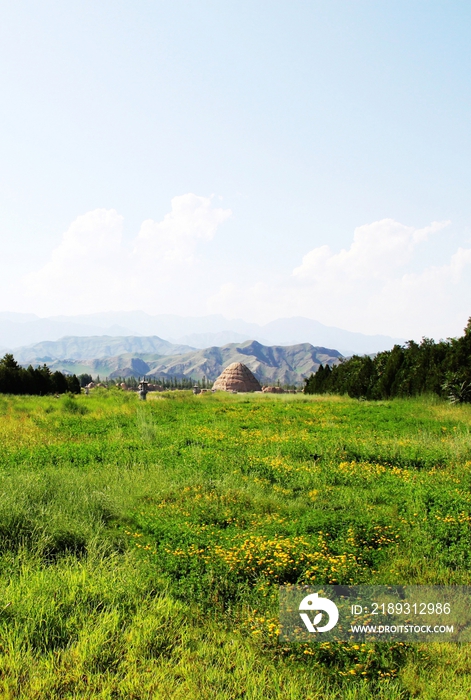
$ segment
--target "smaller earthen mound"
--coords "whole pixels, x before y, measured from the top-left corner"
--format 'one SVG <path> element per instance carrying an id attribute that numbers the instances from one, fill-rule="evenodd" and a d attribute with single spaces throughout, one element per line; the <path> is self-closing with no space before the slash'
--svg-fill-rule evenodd
<path id="1" fill-rule="evenodd" d="M 248 392 L 261 391 L 261 387 L 258 381 L 251 371 L 243 364 L 239 362 L 234 362 L 225 369 L 217 379 L 213 386 L 213 391 L 216 390 L 232 392 Z"/>
<path id="2" fill-rule="evenodd" d="M 267 387 L 263 387 L 262 392 L 267 393 L 276 393 L 278 394 L 285 393 L 283 388 L 279 387 L 269 386 L 265 386 Z"/>

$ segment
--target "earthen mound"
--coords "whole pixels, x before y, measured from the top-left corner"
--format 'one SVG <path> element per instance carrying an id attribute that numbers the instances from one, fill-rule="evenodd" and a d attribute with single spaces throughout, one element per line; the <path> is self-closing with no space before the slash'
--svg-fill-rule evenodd
<path id="1" fill-rule="evenodd" d="M 234 362 L 226 368 L 216 380 L 213 386 L 213 390 L 244 392 L 248 392 L 261 391 L 261 387 L 259 382 L 247 366 L 239 362 Z"/>

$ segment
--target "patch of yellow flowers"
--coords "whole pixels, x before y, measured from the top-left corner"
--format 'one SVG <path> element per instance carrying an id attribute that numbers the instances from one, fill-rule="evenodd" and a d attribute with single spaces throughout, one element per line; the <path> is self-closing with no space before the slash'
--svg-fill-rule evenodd
<path id="1" fill-rule="evenodd" d="M 262 578 L 277 585 L 296 580 L 300 583 L 313 583 L 319 580 L 333 585 L 341 581 L 352 581 L 361 566 L 354 555 L 346 552 L 341 554 L 332 554 L 329 550 L 327 543 L 321 538 L 319 547 L 314 550 L 313 545 L 303 537 L 270 536 L 253 534 L 230 546 L 218 544 L 203 548 L 192 545 L 184 549 L 167 550 L 169 554 L 179 557 L 199 557 L 208 562 L 216 560 L 222 561 L 233 574 L 253 581 Z"/>
<path id="2" fill-rule="evenodd" d="M 345 476 L 359 478 L 366 481 L 371 481 L 376 479 L 387 473 L 404 480 L 409 481 L 413 476 L 410 470 L 401 468 L 394 466 L 388 467 L 382 464 L 366 462 L 356 462 L 354 461 L 348 462 L 343 461 L 338 466 L 338 470 Z"/>

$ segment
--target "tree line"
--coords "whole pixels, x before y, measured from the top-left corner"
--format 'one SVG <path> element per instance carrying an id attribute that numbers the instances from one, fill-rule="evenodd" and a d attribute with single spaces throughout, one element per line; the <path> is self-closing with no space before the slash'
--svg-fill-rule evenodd
<path id="1" fill-rule="evenodd" d="M 52 372 L 45 364 L 36 368 L 31 365 L 26 369 L 17 363 L 13 355 L 7 353 L 4 357 L 0 359 L 0 393 L 13 394 L 45 395 L 50 394 L 63 394 L 69 392 L 76 394 L 80 393 L 80 383 L 76 375 L 68 376 L 58 371 Z"/>
<path id="2" fill-rule="evenodd" d="M 320 365 L 317 371 L 305 380 L 304 394 L 322 394 L 326 393 L 347 394 L 352 398 L 379 399 L 414 396 L 427 393 L 432 393 L 458 403 L 471 401 L 471 317 L 462 336 L 437 342 L 424 337 L 421 342 L 409 341 L 404 346 L 396 345 L 392 350 L 381 352 L 372 357 L 355 355 L 341 362 L 333 367 Z"/>
<path id="3" fill-rule="evenodd" d="M 202 389 L 211 388 L 213 383 L 204 377 L 201 380 L 189 377 L 165 376 L 160 377 L 152 376 L 146 378 L 150 383 L 160 386 L 164 389 L 175 390 L 175 389 L 186 390 L 192 389 L 195 385 Z M 125 378 L 118 377 L 107 381 L 108 384 L 119 384 L 124 383 L 128 388 L 137 389 L 139 383 L 137 378 L 133 376 L 130 376 Z"/>

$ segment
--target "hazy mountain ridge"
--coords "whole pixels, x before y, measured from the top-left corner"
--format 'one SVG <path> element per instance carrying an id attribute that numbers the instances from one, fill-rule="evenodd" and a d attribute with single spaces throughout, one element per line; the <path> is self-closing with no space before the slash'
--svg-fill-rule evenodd
<path id="1" fill-rule="evenodd" d="M 222 332 L 208 333 L 192 333 L 178 338 L 178 342 L 187 344 L 198 349 L 204 349 L 210 347 L 218 346 L 219 347 L 231 343 L 240 343 L 245 342 L 250 339 L 244 334 L 231 331 L 220 331 Z M 269 341 L 258 337 L 257 340 L 263 344 L 269 345 Z"/>
<path id="2" fill-rule="evenodd" d="M 92 324 L 85 324 L 72 321 L 73 317 L 65 321 L 57 321 L 53 319 L 36 317 L 32 314 L 15 314 L 3 312 L 0 316 L 0 347 L 10 349 L 47 341 L 54 341 L 66 336 L 89 336 L 97 334 L 97 327 Z M 98 329 L 99 333 L 114 336 L 130 335 L 129 330 L 118 324 L 109 324 Z"/>
<path id="3" fill-rule="evenodd" d="M 100 335 L 117 336 L 157 336 L 175 344 L 201 348 L 248 340 L 256 340 L 265 345 L 290 345 L 308 342 L 314 346 L 337 348 L 344 355 L 357 354 L 369 354 L 392 348 L 395 343 L 403 344 L 404 340 L 381 335 L 366 335 L 328 326 L 308 318 L 298 317 L 278 319 L 264 325 L 246 322 L 240 319 L 227 319 L 220 315 L 209 315 L 198 317 L 185 317 L 167 314 L 153 316 L 141 311 L 112 312 L 75 316 L 58 316 L 42 319 L 32 314 L 0 313 L 0 347 L 13 348 L 45 341 L 55 341 L 65 336 L 78 336 L 83 337 Z"/>
<path id="4" fill-rule="evenodd" d="M 196 349 L 190 346 L 173 344 L 157 336 L 144 337 L 128 336 L 101 336 L 79 337 L 74 336 L 62 338 L 56 341 L 46 341 L 29 346 L 14 349 L 15 358 L 21 363 L 30 362 L 46 362 L 52 360 L 85 360 L 115 357 L 131 353 L 135 356 L 146 354 L 155 354 L 159 356 L 174 355 L 191 352 Z"/>
<path id="5" fill-rule="evenodd" d="M 119 356 L 90 359 L 72 360 L 68 359 L 62 360 L 53 360 L 46 363 L 52 371 L 58 370 L 66 374 L 90 374 L 94 377 L 99 376 L 102 378 L 128 377 L 130 376 L 141 377 L 147 374 L 150 370 L 152 362 L 154 365 L 162 356 L 154 354 L 148 354 L 146 353 L 141 356 L 137 356 L 131 353 L 127 353 Z"/>

